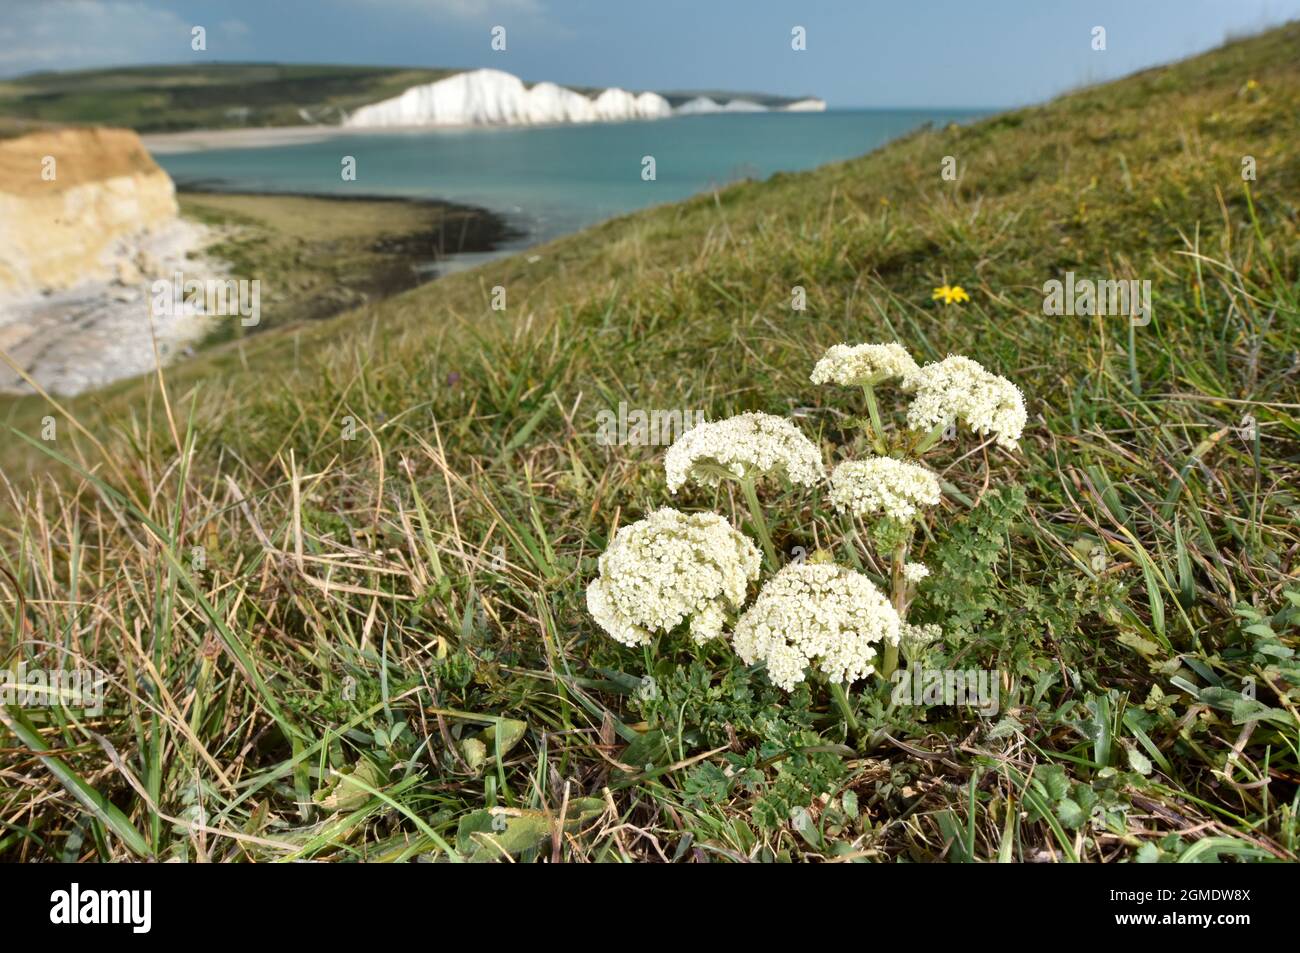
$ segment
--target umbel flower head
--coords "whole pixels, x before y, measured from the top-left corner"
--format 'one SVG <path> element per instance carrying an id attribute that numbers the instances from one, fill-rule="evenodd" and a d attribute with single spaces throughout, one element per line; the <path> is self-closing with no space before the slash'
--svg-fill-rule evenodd
<path id="1" fill-rule="evenodd" d="M 922 506 L 932 506 L 940 503 L 941 491 L 937 476 L 925 467 L 888 457 L 871 457 L 864 459 L 844 462 L 835 467 L 830 476 L 830 500 L 837 511 L 857 516 L 881 514 L 903 522 L 912 519 Z"/>
<path id="2" fill-rule="evenodd" d="M 906 581 L 913 584 L 919 583 L 930 575 L 930 570 L 925 564 L 918 562 L 908 562 L 903 565 L 902 570 L 903 576 Z"/>
<path id="3" fill-rule="evenodd" d="M 1019 388 L 1005 378 L 991 373 L 976 361 L 957 355 L 951 355 L 941 361 L 925 365 L 904 381 L 903 388 L 916 393 L 907 413 L 909 426 L 915 430 L 928 430 L 960 420 L 980 435 L 995 434 L 998 445 L 1015 450 L 1027 419 L 1023 396 Z"/>
<path id="4" fill-rule="evenodd" d="M 715 488 L 724 475 L 745 480 L 767 474 L 781 474 L 797 485 L 812 486 L 824 479 L 824 467 L 819 450 L 801 431 L 786 419 L 763 413 L 748 412 L 719 421 L 697 425 L 678 438 L 665 454 L 665 466 L 668 488 L 673 493 L 690 479 Z"/>
<path id="5" fill-rule="evenodd" d="M 860 344 L 856 345 L 838 344 L 829 348 L 815 366 L 810 381 L 816 385 L 831 382 L 844 386 L 872 386 L 894 378 L 906 378 L 920 369 L 906 349 L 895 341 L 887 344 Z"/>
<path id="6" fill-rule="evenodd" d="M 921 624 L 917 625 L 904 622 L 900 628 L 900 641 L 902 650 L 910 662 L 916 662 L 929 646 L 939 641 L 942 637 L 942 628 L 935 624 Z"/>
<path id="7" fill-rule="evenodd" d="M 599 561 L 599 576 L 587 587 L 587 608 L 598 625 L 616 640 L 631 647 L 648 643 L 656 630 L 670 631 L 689 616 L 691 634 L 698 645 L 721 634 L 727 605 L 737 610 L 744 601 L 748 583 L 758 577 L 761 556 L 753 543 L 720 515 L 709 513 L 685 514 L 670 508 L 661 508 L 645 518 L 620 529 Z"/>
<path id="8" fill-rule="evenodd" d="M 898 643 L 901 621 L 887 599 L 866 576 L 835 564 L 806 562 L 787 565 L 766 584 L 750 608 L 741 616 L 733 632 L 733 646 L 745 664 L 765 661 L 770 681 L 790 692 L 806 677 L 808 666 L 813 665 L 833 683 L 857 681 L 874 671 L 877 643 Z"/>

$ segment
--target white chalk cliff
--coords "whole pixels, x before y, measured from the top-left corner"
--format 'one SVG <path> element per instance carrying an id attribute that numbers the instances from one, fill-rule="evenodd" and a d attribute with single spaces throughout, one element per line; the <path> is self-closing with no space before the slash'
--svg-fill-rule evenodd
<path id="1" fill-rule="evenodd" d="M 739 99 L 732 99 L 724 103 L 720 103 L 707 96 L 699 96 L 676 107 L 675 114 L 688 115 L 722 113 L 766 112 L 770 111 L 797 112 L 826 111 L 826 101 L 811 98 L 796 101 L 780 107 L 770 108 L 749 100 Z"/>
<path id="2" fill-rule="evenodd" d="M 795 112 L 821 112 L 826 110 L 827 106 L 825 101 L 817 98 L 807 98 L 790 103 L 783 107 L 784 111 Z"/>
<path id="3" fill-rule="evenodd" d="M 481 69 L 458 74 L 436 82 L 410 88 L 396 97 L 359 108 L 346 120 L 345 125 L 356 127 L 396 126 L 503 125 L 586 122 L 660 118 L 672 114 L 667 100 L 657 94 L 648 92 L 637 95 L 618 88 L 606 89 L 595 100 L 549 82 L 538 83 L 529 90 L 517 76 L 497 70 Z"/>
<path id="4" fill-rule="evenodd" d="M 651 91 L 635 94 L 616 87 L 607 89 L 593 99 L 550 82 L 537 83 L 530 90 L 517 76 L 498 70 L 480 69 L 461 73 L 429 84 L 412 87 L 396 97 L 358 108 L 343 124 L 351 127 L 516 125 L 657 119 L 673 115 L 712 112 L 765 111 L 766 107 L 744 100 L 733 100 L 723 105 L 702 96 L 673 110 L 664 97 Z M 792 104 L 785 109 L 825 110 L 825 102 L 809 99 Z"/>

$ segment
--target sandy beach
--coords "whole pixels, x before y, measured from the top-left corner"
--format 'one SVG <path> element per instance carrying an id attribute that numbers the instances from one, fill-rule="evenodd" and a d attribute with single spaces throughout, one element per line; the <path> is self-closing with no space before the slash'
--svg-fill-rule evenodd
<path id="1" fill-rule="evenodd" d="M 396 125 L 380 127 L 348 127 L 323 125 L 189 130 L 180 132 L 142 134 L 140 139 L 151 154 L 162 155 L 211 150 L 260 148 L 317 142 L 344 135 L 353 136 L 380 135 L 489 128 L 481 125 Z M 532 128 L 547 124 L 535 124 Z"/>
<path id="2" fill-rule="evenodd" d="M 379 126 L 350 126 L 326 125 L 201 129 L 177 132 L 141 134 L 141 140 L 151 154 L 162 155 L 209 150 L 261 148 L 317 142 L 340 136 L 374 136 L 489 129 L 533 129 L 580 124 L 557 121 L 553 122 L 538 122 L 524 124 L 488 123 L 399 123 Z M 610 121 L 633 122 L 653 122 L 648 119 L 608 120 Z"/>
<path id="3" fill-rule="evenodd" d="M 181 132 L 145 134 L 140 138 L 150 153 L 158 155 L 217 149 L 236 149 L 291 145 L 324 140 L 345 133 L 354 133 L 359 130 L 335 126 L 314 125 L 310 126 L 266 127 L 204 130 L 190 130 Z"/>

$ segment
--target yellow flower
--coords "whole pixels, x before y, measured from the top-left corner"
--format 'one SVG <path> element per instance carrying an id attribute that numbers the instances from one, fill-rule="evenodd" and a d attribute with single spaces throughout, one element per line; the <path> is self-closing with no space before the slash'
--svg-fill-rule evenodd
<path id="1" fill-rule="evenodd" d="M 1249 79 L 1245 85 L 1246 90 L 1251 91 L 1257 89 L 1259 85 L 1255 79 Z"/>
<path id="2" fill-rule="evenodd" d="M 942 300 L 945 305 L 966 302 L 970 300 L 968 293 L 959 285 L 953 286 L 944 285 L 933 290 L 932 300 Z"/>

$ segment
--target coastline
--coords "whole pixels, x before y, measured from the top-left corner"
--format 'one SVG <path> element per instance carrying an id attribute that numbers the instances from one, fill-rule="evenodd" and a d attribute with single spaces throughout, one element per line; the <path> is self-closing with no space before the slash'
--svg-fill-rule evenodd
<path id="1" fill-rule="evenodd" d="M 211 150 L 257 148 L 317 142 L 356 130 L 340 126 L 305 125 L 293 126 L 212 129 L 197 129 L 174 132 L 141 134 L 140 139 L 151 154 L 162 155 Z"/>
<path id="2" fill-rule="evenodd" d="M 478 207 L 439 200 L 376 196 L 177 190 L 181 213 L 167 228 L 131 239 L 133 252 L 152 265 L 132 280 L 110 279 L 86 281 L 66 290 L 0 298 L 0 347 L 43 389 L 60 396 L 79 395 L 153 370 L 206 348 L 271 328 L 323 319 L 403 293 L 496 253 L 522 235 L 499 214 Z M 159 317 L 151 312 L 155 281 L 175 282 L 177 275 L 206 282 L 257 282 L 259 318 L 249 326 L 238 315 L 211 314 L 188 307 Z M 0 367 L 0 395 L 26 395 L 35 391 L 6 365 Z"/>
<path id="3" fill-rule="evenodd" d="M 164 364 L 198 346 L 211 329 L 213 319 L 189 308 L 164 319 L 153 319 L 150 312 L 151 280 L 176 273 L 216 273 L 221 267 L 207 256 L 215 236 L 208 227 L 179 216 L 164 227 L 132 236 L 119 243 L 123 255 L 147 264 L 152 274 L 140 273 L 137 280 L 114 278 L 84 280 L 64 289 L 0 296 L 0 349 L 39 387 L 55 395 L 68 396 L 103 387 L 115 381 L 153 371 L 159 360 Z M 35 389 L 6 362 L 0 365 L 0 394 L 18 395 L 35 393 Z"/>
<path id="4" fill-rule="evenodd" d="M 309 125 L 195 129 L 170 132 L 141 133 L 139 137 L 151 154 L 164 155 L 213 150 L 251 149 L 312 143 L 349 135 L 414 134 L 436 132 L 462 132 L 468 130 L 514 130 L 588 126 L 592 125 L 660 123 L 677 119 L 691 119 L 699 116 L 752 115 L 748 110 L 715 110 L 695 113 L 674 113 L 668 116 L 649 118 L 600 119 L 587 122 L 474 123 L 402 124 L 375 126 Z M 802 110 L 765 110 L 773 114 L 800 115 Z"/>
<path id="5" fill-rule="evenodd" d="M 467 130 L 530 129 L 585 125 L 577 123 L 467 124 L 416 124 L 381 126 L 299 126 L 186 130 L 177 132 L 141 134 L 142 142 L 152 155 L 170 155 L 201 151 L 251 149 L 314 143 L 349 135 L 364 136 L 395 134 L 399 135 L 435 132 L 462 132 Z M 628 122 L 659 122 L 663 120 L 624 120 Z"/>
<path id="6" fill-rule="evenodd" d="M 262 280 L 264 318 L 255 327 L 240 329 L 227 320 L 207 343 L 292 323 L 319 320 L 405 292 L 458 269 L 461 260 L 498 254 L 523 235 L 499 213 L 477 206 L 443 200 L 385 195 L 226 190 L 217 182 L 177 189 L 183 216 L 223 229 L 224 239 L 212 248 L 213 255 L 229 263 L 232 277 Z"/>
<path id="7" fill-rule="evenodd" d="M 307 144 L 345 136 L 409 135 L 436 132 L 462 132 L 470 130 L 534 129 L 587 126 L 595 123 L 538 122 L 514 124 L 463 123 L 459 124 L 410 124 L 379 126 L 297 126 L 187 130 L 175 132 L 141 134 L 140 139 L 152 155 L 170 155 L 201 151 L 250 149 Z M 601 123 L 658 123 L 674 118 L 691 118 L 674 116 L 657 119 L 605 120 Z"/>

